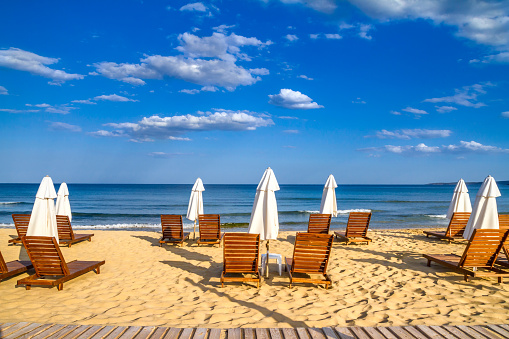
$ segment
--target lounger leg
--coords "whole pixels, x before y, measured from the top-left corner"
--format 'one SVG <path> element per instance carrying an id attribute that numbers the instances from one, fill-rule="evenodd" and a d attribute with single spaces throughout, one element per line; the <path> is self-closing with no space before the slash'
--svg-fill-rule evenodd
<path id="1" fill-rule="evenodd" d="M 503 283 L 503 277 L 498 277 L 498 282 L 499 284 Z"/>
<path id="2" fill-rule="evenodd" d="M 58 291 L 61 291 L 63 288 L 63 283 L 59 284 L 57 286 Z"/>
<path id="3" fill-rule="evenodd" d="M 25 285 L 26 290 L 30 290 L 31 289 L 31 285 Z"/>
<path id="4" fill-rule="evenodd" d="M 431 264 L 431 260 L 428 259 L 427 264 L 427 265 L 429 268 Z"/>
<path id="5" fill-rule="evenodd" d="M 95 271 L 96 271 L 96 274 L 100 274 L 100 266 L 98 266 Z"/>
<path id="6" fill-rule="evenodd" d="M 471 280 L 469 276 L 468 275 L 464 275 L 464 279 L 467 283 L 468 282 Z"/>

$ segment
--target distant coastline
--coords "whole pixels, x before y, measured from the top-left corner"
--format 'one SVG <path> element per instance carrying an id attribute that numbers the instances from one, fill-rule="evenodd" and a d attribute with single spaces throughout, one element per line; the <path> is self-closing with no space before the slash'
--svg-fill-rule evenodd
<path id="1" fill-rule="evenodd" d="M 430 183 L 425 185 L 445 186 L 451 185 L 455 185 L 458 183 L 456 182 L 451 182 L 449 183 Z M 509 181 L 497 181 L 497 184 L 500 185 L 509 185 Z M 482 182 L 466 182 L 466 185 L 469 185 L 482 184 Z"/>

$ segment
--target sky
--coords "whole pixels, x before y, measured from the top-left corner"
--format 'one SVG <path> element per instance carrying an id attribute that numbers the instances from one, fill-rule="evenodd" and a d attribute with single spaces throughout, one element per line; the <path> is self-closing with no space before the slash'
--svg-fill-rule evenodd
<path id="1" fill-rule="evenodd" d="M 482 181 L 487 175 L 509 181 L 509 1 L 403 0 L 312 0 L 100 1 L 1 1 L 0 12 L 0 183 L 36 183 L 49 174 L 55 182 L 80 183 L 193 183 L 198 176 L 207 184 L 257 184 L 266 168 L 271 166 L 280 184 L 323 184 L 331 173 L 339 184 L 422 184 L 435 182 Z"/>

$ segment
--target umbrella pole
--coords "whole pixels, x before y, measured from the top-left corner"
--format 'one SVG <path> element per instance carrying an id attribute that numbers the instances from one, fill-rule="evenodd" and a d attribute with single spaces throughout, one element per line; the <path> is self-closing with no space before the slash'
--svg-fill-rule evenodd
<path id="1" fill-rule="evenodd" d="M 193 236 L 194 241 L 196 238 L 196 218 L 194 221 Z"/>
<path id="2" fill-rule="evenodd" d="M 266 276 L 268 279 L 269 274 L 268 270 L 269 254 L 269 240 L 267 240 L 266 245 L 267 252 L 266 255 L 266 266 L 265 268 Z"/>

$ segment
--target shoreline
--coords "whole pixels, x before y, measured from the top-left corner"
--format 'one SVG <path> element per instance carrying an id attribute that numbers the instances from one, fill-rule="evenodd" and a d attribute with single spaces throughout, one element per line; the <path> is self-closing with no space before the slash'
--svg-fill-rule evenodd
<path id="1" fill-rule="evenodd" d="M 497 284 L 495 279 L 473 279 L 470 283 L 463 282 L 463 276 L 435 265 L 428 267 L 421 253 L 463 253 L 464 244 L 433 240 L 422 235 L 422 229 L 379 229 L 369 232 L 374 242 L 369 245 L 348 245 L 335 241 L 328 270 L 333 282 L 332 287 L 327 290 L 320 286 L 309 284 L 298 284 L 290 289 L 286 272 L 278 276 L 276 263 L 271 262 L 269 279 L 264 278 L 259 289 L 248 284 L 228 283 L 221 289 L 219 280 L 222 268 L 222 248 L 207 246 L 197 246 L 193 239 L 181 247 L 158 245 L 159 232 L 94 230 L 92 241 L 75 244 L 71 248 L 61 247 L 65 260 L 106 260 L 99 276 L 91 272 L 65 283 L 62 291 L 52 288 L 34 287 L 28 291 L 13 285 L 27 273 L 0 282 L 0 322 L 25 322 L 92 325 L 194 327 L 221 328 L 244 327 L 262 328 L 283 327 L 372 326 L 491 324 L 506 323 L 509 319 L 509 284 Z M 281 232 L 278 240 L 270 242 L 271 252 L 288 256 L 292 255 L 295 232 Z M 6 261 L 18 259 L 20 246 L 7 246 L 7 240 L 14 234 L 13 229 L 0 229 L 0 249 Z"/>

